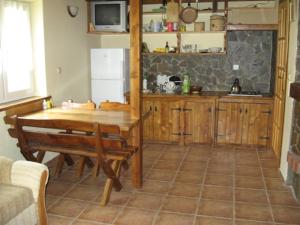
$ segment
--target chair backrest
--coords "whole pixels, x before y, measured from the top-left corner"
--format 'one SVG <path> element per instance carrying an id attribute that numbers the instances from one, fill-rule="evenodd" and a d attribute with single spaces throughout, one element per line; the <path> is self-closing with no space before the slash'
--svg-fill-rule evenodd
<path id="1" fill-rule="evenodd" d="M 99 106 L 99 109 L 104 110 L 123 111 L 130 111 L 130 105 L 128 104 L 124 104 L 119 102 L 115 102 L 105 101 L 106 102 L 101 102 Z"/>
<path id="2" fill-rule="evenodd" d="M 78 103 L 71 101 L 73 100 L 69 100 L 67 101 L 62 103 L 62 107 L 65 108 L 72 108 L 83 109 L 87 109 L 94 110 L 96 108 L 96 104 L 90 100 L 87 101 L 87 103 Z"/>
<path id="3" fill-rule="evenodd" d="M 27 152 L 42 151 L 46 151 L 81 155 L 91 157 L 103 157 L 103 153 L 100 138 L 100 125 L 97 123 L 92 123 L 80 121 L 64 120 L 42 119 L 37 120 L 33 119 L 27 119 L 18 117 L 16 121 L 16 126 L 18 139 L 21 150 Z M 58 132 L 64 130 L 80 131 L 78 132 L 70 134 L 65 132 Z M 88 131 L 92 135 L 85 135 Z"/>

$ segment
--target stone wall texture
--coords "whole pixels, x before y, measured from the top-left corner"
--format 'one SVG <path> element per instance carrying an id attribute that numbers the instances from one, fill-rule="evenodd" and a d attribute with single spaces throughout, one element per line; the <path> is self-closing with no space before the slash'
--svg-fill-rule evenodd
<path id="1" fill-rule="evenodd" d="M 226 55 L 145 55 L 143 59 L 143 75 L 147 77 L 150 88 L 155 86 L 156 78 L 157 74 L 176 75 L 182 78 L 182 75 L 189 74 L 191 79 L 192 84 L 196 84 L 202 86 L 204 91 L 229 91 L 235 78 L 239 78 L 242 90 L 258 90 L 264 93 L 273 93 L 274 81 L 274 69 L 276 54 L 276 33 L 272 31 L 232 31 L 228 33 L 228 49 Z M 235 71 L 232 69 L 234 64 L 239 64 L 239 70 Z"/>

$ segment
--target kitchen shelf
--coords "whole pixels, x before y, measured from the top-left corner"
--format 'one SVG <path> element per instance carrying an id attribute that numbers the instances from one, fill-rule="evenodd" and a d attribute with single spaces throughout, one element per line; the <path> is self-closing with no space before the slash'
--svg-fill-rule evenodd
<path id="1" fill-rule="evenodd" d="M 215 33 L 216 34 L 220 33 L 225 34 L 226 31 L 203 31 L 199 32 L 189 31 L 182 32 L 178 31 L 179 32 L 144 32 L 142 33 L 146 35 L 148 34 L 152 35 L 153 34 L 161 35 L 166 34 L 182 34 L 180 35 L 189 34 L 196 34 L 194 35 L 198 34 L 199 35 L 208 33 L 213 34 Z"/>
<path id="2" fill-rule="evenodd" d="M 278 25 L 276 24 L 227 24 L 227 29 L 228 31 L 245 30 L 276 30 L 278 29 Z"/>
<path id="3" fill-rule="evenodd" d="M 88 34 L 92 34 L 105 35 L 129 35 L 129 32 L 118 32 L 104 31 L 88 31 Z"/>
<path id="4" fill-rule="evenodd" d="M 179 55 L 206 55 L 204 56 L 211 55 L 226 55 L 226 52 L 211 53 L 213 52 L 204 53 L 196 52 L 198 53 L 192 52 L 186 53 L 182 52 L 178 53 L 156 53 L 153 52 L 149 53 L 141 53 L 146 56 L 149 55 L 172 55 L 170 56 Z"/>
<path id="5" fill-rule="evenodd" d="M 221 13 L 225 13 L 225 10 L 218 10 L 214 12 L 210 9 L 199 9 L 198 12 L 200 14 L 206 14 Z M 156 15 L 160 16 L 164 13 L 167 13 L 165 12 L 143 12 L 143 16 L 156 16 Z"/>

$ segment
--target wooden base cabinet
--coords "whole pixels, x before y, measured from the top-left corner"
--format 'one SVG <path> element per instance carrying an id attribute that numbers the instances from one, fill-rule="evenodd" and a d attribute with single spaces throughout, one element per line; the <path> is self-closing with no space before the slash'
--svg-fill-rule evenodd
<path id="1" fill-rule="evenodd" d="M 143 127 L 144 136 L 143 134 L 144 140 L 150 140 L 172 142 L 179 142 L 180 138 L 180 112 L 181 106 L 180 108 L 181 103 L 180 101 L 158 100 L 151 100 L 143 99 L 143 108 L 144 112 L 149 111 L 152 113 L 144 122 Z"/>
<path id="2" fill-rule="evenodd" d="M 214 139 L 214 130 L 215 100 L 213 99 L 211 100 L 199 100 L 185 101 L 183 110 L 184 124 L 184 133 L 183 131 L 184 139 L 185 144 L 195 143 L 208 144 L 212 144 Z"/>
<path id="3" fill-rule="evenodd" d="M 271 138 L 272 120 L 272 103 L 259 103 L 251 102 L 247 103 L 235 102 L 219 102 L 217 112 L 217 131 L 216 138 L 218 144 L 243 144 L 247 145 L 268 146 L 270 145 Z"/>

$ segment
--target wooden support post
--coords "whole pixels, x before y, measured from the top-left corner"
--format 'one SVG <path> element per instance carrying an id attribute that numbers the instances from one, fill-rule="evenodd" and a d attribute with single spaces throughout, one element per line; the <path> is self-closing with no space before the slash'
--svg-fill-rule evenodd
<path id="1" fill-rule="evenodd" d="M 142 166 L 142 160 L 143 156 L 142 147 L 142 141 L 141 137 L 142 133 L 142 126 L 141 115 L 142 111 L 141 94 L 141 72 L 142 74 L 141 65 L 142 57 L 141 53 L 142 31 L 141 33 L 142 21 L 142 1 L 138 0 L 130 0 L 130 98 L 131 112 L 133 117 L 140 119 L 138 124 L 133 130 L 133 137 L 132 144 L 139 147 L 138 152 L 133 156 L 132 165 L 132 170 L 133 174 L 132 179 L 133 185 L 136 187 L 142 187 L 142 173 L 143 175 Z"/>

